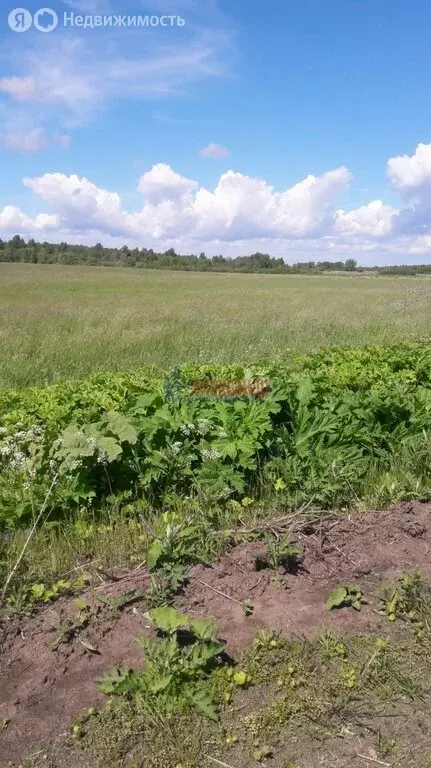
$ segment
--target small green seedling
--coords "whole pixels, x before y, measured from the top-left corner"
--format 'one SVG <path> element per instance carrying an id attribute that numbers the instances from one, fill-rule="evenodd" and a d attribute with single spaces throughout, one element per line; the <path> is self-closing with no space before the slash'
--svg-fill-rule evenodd
<path id="1" fill-rule="evenodd" d="M 265 568 L 269 568 L 276 570 L 280 565 L 284 568 L 286 572 L 295 572 L 298 570 L 302 556 L 302 551 L 292 543 L 291 539 L 287 536 L 279 539 L 272 534 L 266 536 L 266 542 L 267 550 L 265 554 L 259 555 L 256 559 L 256 569 L 261 570 Z"/>
<path id="2" fill-rule="evenodd" d="M 252 602 L 247 599 L 242 602 L 242 607 L 244 615 L 247 617 L 252 615 L 254 610 L 254 606 Z"/>
<path id="3" fill-rule="evenodd" d="M 98 595 L 95 596 L 98 601 L 103 603 L 108 606 L 111 612 L 114 613 L 142 599 L 145 594 L 143 590 L 133 590 L 117 597 L 112 596 Z"/>
<path id="4" fill-rule="evenodd" d="M 389 620 L 393 622 L 398 618 L 408 619 L 415 622 L 423 611 L 423 583 L 421 575 L 419 571 L 411 573 L 402 573 L 394 586 L 388 586 L 384 588 L 382 600 L 383 606 L 383 610 Z"/>
<path id="5" fill-rule="evenodd" d="M 328 631 L 320 637 L 321 652 L 324 658 L 329 660 L 336 658 L 345 659 L 347 655 L 347 649 L 344 643 L 335 635 Z"/>
<path id="6" fill-rule="evenodd" d="M 260 748 L 254 751 L 253 756 L 254 760 L 260 762 L 266 758 L 271 758 L 273 755 L 273 750 L 269 745 L 265 745 Z"/>
<path id="7" fill-rule="evenodd" d="M 234 673 L 233 678 L 235 685 L 239 686 L 241 687 L 246 685 L 249 679 L 246 672 L 242 670 L 241 670 Z"/>
<path id="8" fill-rule="evenodd" d="M 331 610 L 336 608 L 351 607 L 358 611 L 361 609 L 361 604 L 363 601 L 362 592 L 359 586 L 355 585 L 348 585 L 344 586 L 340 586 L 333 590 L 328 599 L 326 605 L 327 610 Z"/>
<path id="9" fill-rule="evenodd" d="M 62 643 L 66 643 L 72 640 L 79 632 L 87 627 L 92 617 L 97 611 L 86 604 L 83 608 L 79 608 L 76 616 L 73 620 L 67 619 L 61 622 L 60 629 L 60 633 L 54 640 L 51 645 L 51 650 L 56 651 Z M 94 652 L 98 652 L 96 648 Z"/>

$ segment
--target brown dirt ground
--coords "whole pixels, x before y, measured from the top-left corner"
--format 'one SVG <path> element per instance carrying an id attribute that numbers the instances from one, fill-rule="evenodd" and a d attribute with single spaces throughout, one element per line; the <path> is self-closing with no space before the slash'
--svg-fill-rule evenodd
<path id="1" fill-rule="evenodd" d="M 366 598 L 373 596 L 383 581 L 391 581 L 398 570 L 419 568 L 427 581 L 431 576 L 431 565 L 429 557 L 431 542 L 431 504 L 403 503 L 385 512 L 368 512 L 350 519 L 322 523 L 296 535 L 295 540 L 305 552 L 302 567 L 297 574 L 284 573 L 282 567 L 276 572 L 269 569 L 256 571 L 255 559 L 266 548 L 262 542 L 244 543 L 232 550 L 212 566 L 197 565 L 190 570 L 188 584 L 177 604 L 185 613 L 197 613 L 214 619 L 217 623 L 219 636 L 227 642 L 227 650 L 235 656 L 247 647 L 258 630 L 270 628 L 288 636 L 312 636 L 329 629 L 344 633 L 365 633 L 379 629 L 385 622 L 368 604 L 358 613 L 349 608 L 328 612 L 324 605 L 333 588 L 342 584 L 359 583 Z M 241 603 L 246 600 L 250 600 L 254 608 L 252 616 L 245 616 Z"/>
<path id="2" fill-rule="evenodd" d="M 227 641 L 228 651 L 236 657 L 248 646 L 257 631 L 264 628 L 276 630 L 288 636 L 314 636 L 326 629 L 358 634 L 378 630 L 384 620 L 367 604 L 359 613 L 346 608 L 328 613 L 325 609 L 326 600 L 333 587 L 348 583 L 359 583 L 366 598 L 372 601 L 382 582 L 391 580 L 398 570 L 420 568 L 425 579 L 431 579 L 429 552 L 431 544 L 431 504 L 403 503 L 385 512 L 369 512 L 346 519 L 314 525 L 294 538 L 304 551 L 303 567 L 296 575 L 268 570 L 255 571 L 255 558 L 262 550 L 262 542 L 243 543 L 210 567 L 201 565 L 192 567 L 184 594 L 177 599 L 177 607 L 190 615 L 196 614 L 215 618 L 219 636 Z M 140 607 L 130 606 L 114 613 L 94 602 L 94 588 L 80 596 L 90 604 L 97 606 L 89 624 L 68 642 L 63 642 L 55 652 L 51 647 L 64 618 L 76 616 L 76 598 L 62 598 L 52 605 L 44 606 L 33 616 L 0 622 L 0 717 L 8 721 L 8 726 L 0 731 L 0 766 L 6 766 L 62 736 L 79 713 L 102 700 L 94 679 L 108 668 L 120 664 L 136 668 L 142 663 L 142 655 L 134 639 L 136 635 L 151 632 Z M 103 587 L 104 595 L 120 595 L 132 589 L 145 589 L 148 582 L 145 572 L 139 572 L 134 578 Z M 249 599 L 254 607 L 253 616 L 245 617 L 241 603 Z M 81 640 L 97 649 L 97 654 L 84 647 Z"/>
<path id="3" fill-rule="evenodd" d="M 52 643 L 60 634 L 62 621 L 77 616 L 76 597 L 65 597 L 50 605 L 42 607 L 34 617 L 24 617 L 0 624 L 0 717 L 8 721 L 7 727 L 0 731 L 0 766 L 19 760 L 39 745 L 47 743 L 67 731 L 74 718 L 85 709 L 103 700 L 95 681 L 107 668 L 124 663 L 131 667 L 141 665 L 142 654 L 134 638 L 150 631 L 142 614 L 131 606 L 114 613 L 94 599 L 94 590 L 88 590 L 79 596 L 94 607 L 94 614 L 86 627 L 76 633 L 75 638 L 60 644 L 57 650 L 52 650 Z M 133 579 L 107 586 L 99 594 L 115 596 L 133 589 L 145 589 L 147 582 L 145 574 Z M 81 644 L 81 640 L 91 645 L 97 652 L 90 651 Z"/>

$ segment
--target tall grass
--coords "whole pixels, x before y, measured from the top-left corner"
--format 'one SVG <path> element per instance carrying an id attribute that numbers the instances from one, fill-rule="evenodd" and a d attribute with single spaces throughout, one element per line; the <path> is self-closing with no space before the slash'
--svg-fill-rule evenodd
<path id="1" fill-rule="evenodd" d="M 431 324 L 430 282 L 428 278 L 384 278 L 361 276 L 277 276 L 191 273 L 16 264 L 0 264 L 0 386 L 26 386 L 59 379 L 83 377 L 96 370 L 122 370 L 150 363 L 170 366 L 188 361 L 203 362 L 247 362 L 272 359 L 289 349 L 304 352 L 327 346 L 352 344 L 391 343 L 429 334 Z"/>

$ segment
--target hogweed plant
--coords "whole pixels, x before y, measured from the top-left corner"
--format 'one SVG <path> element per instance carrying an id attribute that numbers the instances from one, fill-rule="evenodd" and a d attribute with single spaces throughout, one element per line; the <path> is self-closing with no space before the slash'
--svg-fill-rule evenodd
<path id="1" fill-rule="evenodd" d="M 161 637 L 160 641 L 145 637 L 139 637 L 138 641 L 144 654 L 144 668 L 139 671 L 131 671 L 119 668 L 109 670 L 99 681 L 100 688 L 104 693 L 132 697 L 138 707 L 167 715 L 190 706 L 213 720 L 217 719 L 216 708 L 206 686 L 206 681 L 214 667 L 222 664 L 222 655 L 226 644 L 217 640 L 215 624 L 205 619 L 190 619 L 167 605 L 150 611 L 147 616 Z"/>

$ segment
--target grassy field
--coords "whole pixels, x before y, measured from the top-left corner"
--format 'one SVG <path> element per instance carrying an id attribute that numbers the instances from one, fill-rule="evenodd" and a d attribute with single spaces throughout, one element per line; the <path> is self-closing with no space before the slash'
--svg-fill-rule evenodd
<path id="1" fill-rule="evenodd" d="M 0 753 L 0 768 L 18 765 L 28 768 L 240 768 L 346 768 L 376 764 L 394 768 L 431 768 L 431 592 L 429 562 L 431 539 L 431 365 L 429 279 L 333 275 L 312 277 L 211 274 L 10 264 L 0 266 Z M 17 392 L 6 387 L 73 379 Z M 182 370 L 153 372 L 138 367 L 150 363 Z M 265 397 L 243 395 L 256 387 Z M 316 355 L 293 356 L 320 348 Z"/>
<path id="2" fill-rule="evenodd" d="M 364 276 L 275 276 L 192 273 L 13 264 L 0 264 L 0 386 L 26 386 L 59 379 L 83 377 L 94 371 L 127 369 L 150 363 L 171 366 L 185 361 L 206 362 L 248 362 L 273 359 L 287 349 L 307 351 L 326 346 L 352 344 L 389 343 L 429 335 L 431 323 L 431 284 L 428 278 L 379 278 Z"/>

